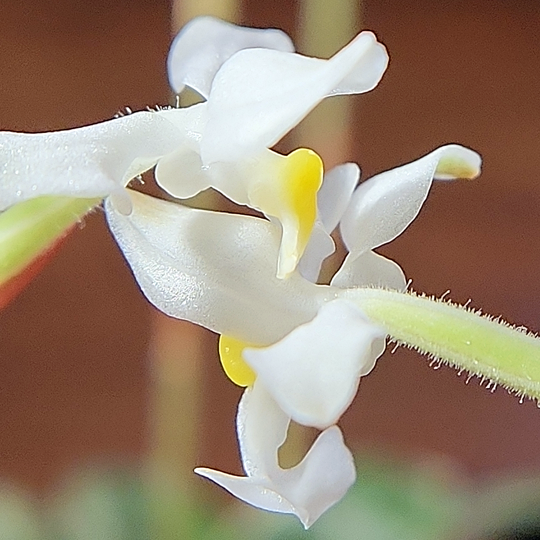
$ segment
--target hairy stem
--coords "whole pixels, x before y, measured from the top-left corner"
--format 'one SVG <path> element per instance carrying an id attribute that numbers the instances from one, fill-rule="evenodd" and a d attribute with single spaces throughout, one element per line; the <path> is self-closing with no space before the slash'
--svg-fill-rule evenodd
<path id="1" fill-rule="evenodd" d="M 488 380 L 493 384 L 499 384 L 521 396 L 525 396 L 538 400 L 540 396 L 540 340 L 522 328 L 515 328 L 504 322 L 480 314 L 461 306 L 411 293 L 403 293 L 378 289 L 358 289 L 350 292 L 350 296 L 372 320 L 383 327 L 393 339 L 452 366 Z"/>

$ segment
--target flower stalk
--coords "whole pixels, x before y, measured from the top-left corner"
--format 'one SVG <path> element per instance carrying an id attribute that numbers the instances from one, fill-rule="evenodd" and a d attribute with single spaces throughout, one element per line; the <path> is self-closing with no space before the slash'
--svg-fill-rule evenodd
<path id="1" fill-rule="evenodd" d="M 382 326 L 397 343 L 405 345 L 444 363 L 479 377 L 493 387 L 500 385 L 519 396 L 540 400 L 540 340 L 522 327 L 514 327 L 504 321 L 487 316 L 468 308 L 442 300 L 410 293 L 403 293 L 387 290 L 366 288 L 350 291 L 350 299 L 355 301 L 372 321 Z"/>
<path id="2" fill-rule="evenodd" d="M 100 203 L 101 199 L 80 199 L 64 197 L 43 196 L 16 204 L 0 214 L 0 286 L 18 274 L 65 234 L 69 228 L 80 221 L 86 213 Z"/>

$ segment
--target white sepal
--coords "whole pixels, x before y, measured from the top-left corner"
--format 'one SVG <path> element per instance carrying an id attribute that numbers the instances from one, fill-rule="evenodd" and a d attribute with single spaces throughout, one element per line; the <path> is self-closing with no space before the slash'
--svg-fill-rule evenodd
<path id="1" fill-rule="evenodd" d="M 276 342 L 298 325 L 311 320 L 327 297 L 335 294 L 331 288 L 311 284 L 295 272 L 287 281 L 276 278 L 276 263 L 280 239 L 278 229 L 266 220 L 245 216 L 198 210 L 160 200 L 132 191 L 133 212 L 128 216 L 121 215 L 107 200 L 105 207 L 108 223 L 146 297 L 159 309 L 171 316 L 191 321 L 215 331 L 247 342 L 265 345 Z"/>
<path id="2" fill-rule="evenodd" d="M 337 166 L 325 173 L 322 185 L 317 195 L 318 218 L 305 251 L 298 265 L 298 269 L 302 276 L 313 282 L 317 281 L 323 261 L 335 251 L 335 243 L 330 235 L 338 224 L 349 202 L 360 175 L 360 168 L 355 163 L 346 163 Z"/>
<path id="3" fill-rule="evenodd" d="M 372 345 L 374 341 L 385 337 L 384 331 L 370 322 L 357 306 L 345 300 L 339 299 L 325 304 L 313 320 L 298 327 L 276 344 L 263 348 L 246 348 L 243 352 L 244 359 L 256 373 L 257 377 L 287 415 L 298 423 L 323 429 L 335 423 L 351 403 L 356 393 L 360 377 L 371 370 L 376 359 Z"/>
<path id="4" fill-rule="evenodd" d="M 304 278 L 316 284 L 321 268 L 322 264 L 327 257 L 334 253 L 335 249 L 335 244 L 332 238 L 328 233 L 320 221 L 316 221 L 309 240 L 307 247 L 298 264 L 297 269 Z"/>
<path id="5" fill-rule="evenodd" d="M 139 112 L 124 117 L 89 126 L 56 132 L 30 134 L 7 132 L 0 132 L 0 211 L 18 202 L 44 195 L 70 196 L 80 198 L 104 197 L 114 193 L 121 198 L 123 187 L 136 175 L 153 166 L 161 156 L 175 150 L 182 141 L 181 134 L 172 123 L 156 114 L 149 112 Z"/>
<path id="6" fill-rule="evenodd" d="M 168 73 L 170 84 L 175 92 L 180 93 L 186 85 L 198 92 L 202 97 L 207 98 L 215 75 L 222 65 L 234 54 L 243 49 L 256 47 L 274 49 L 289 52 L 294 52 L 294 45 L 288 35 L 278 29 L 259 29 L 237 26 L 210 16 L 202 16 L 194 19 L 184 26 L 172 43 L 168 58 Z"/>
<path id="7" fill-rule="evenodd" d="M 296 514 L 306 528 L 310 527 L 325 511 L 341 499 L 355 480 L 356 476 L 352 455 L 344 444 L 341 432 L 335 425 L 320 435 L 302 461 L 291 469 L 282 469 L 278 463 L 278 449 L 285 441 L 289 419 L 276 404 L 260 382 L 256 381 L 254 386 L 246 390 L 239 406 L 237 421 L 237 428 L 243 466 L 247 476 L 241 477 L 206 468 L 197 468 L 195 472 L 217 483 L 242 500 L 256 507 L 275 512 Z"/>

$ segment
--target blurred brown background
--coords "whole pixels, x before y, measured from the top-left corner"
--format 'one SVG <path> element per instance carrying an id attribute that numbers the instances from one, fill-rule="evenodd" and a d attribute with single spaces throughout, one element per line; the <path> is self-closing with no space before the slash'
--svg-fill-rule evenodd
<path id="1" fill-rule="evenodd" d="M 484 156 L 484 173 L 476 183 L 436 184 L 420 216 L 403 236 L 382 251 L 400 262 L 416 290 L 438 295 L 450 289 L 453 300 L 464 302 L 470 298 L 483 310 L 540 332 L 540 182 L 540 3 L 536 0 L 508 2 L 502 0 L 432 1 L 365 0 L 363 27 L 373 30 L 390 51 L 391 64 L 378 90 L 354 99 L 356 110 L 351 159 L 360 163 L 366 176 L 411 160 L 446 142 L 459 142 L 477 149 Z M 76 463 L 122 456 L 135 461 L 149 450 L 149 409 L 152 380 L 148 349 L 156 315 L 138 291 L 99 214 L 95 214 L 70 239 L 60 254 L 17 300 L 0 315 L 0 477 L 39 491 L 53 486 L 61 472 Z M 107 119 L 127 104 L 134 110 L 169 100 L 164 63 L 170 39 L 170 4 L 164 0 L 42 0 L 37 2 L 2 0 L 0 4 L 0 129 L 38 131 L 71 127 Z M 352 448 L 376 447 L 417 460 L 432 455 L 444 455 L 473 476 L 482 476 L 500 471 L 540 467 L 540 411 L 533 402 L 522 403 L 499 388 L 494 394 L 447 368 L 431 369 L 426 359 L 400 349 L 394 354 L 387 352 L 371 375 L 362 381 L 359 395 L 341 423 Z M 200 401 L 203 418 L 199 426 L 196 463 L 239 471 L 233 423 L 239 391 L 221 374 L 210 337 L 202 372 Z M 282 27 L 294 36 L 296 2 L 246 0 L 240 19 L 245 24 Z"/>

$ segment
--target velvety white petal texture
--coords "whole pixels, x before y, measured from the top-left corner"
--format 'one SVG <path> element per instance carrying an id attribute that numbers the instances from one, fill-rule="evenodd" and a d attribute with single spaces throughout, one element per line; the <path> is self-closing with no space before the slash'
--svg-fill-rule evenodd
<path id="1" fill-rule="evenodd" d="M 209 164 L 216 161 L 234 161 L 255 155 L 263 148 L 270 148 L 306 116 L 321 100 L 330 95 L 368 92 L 377 85 L 387 66 L 388 57 L 384 46 L 379 43 L 371 32 L 363 32 L 328 61 L 267 49 L 249 49 L 238 52 L 225 63 L 215 76 L 208 100 L 208 120 L 207 129 L 201 145 L 202 163 Z"/>
<path id="2" fill-rule="evenodd" d="M 207 103 L 201 103 L 187 108 L 169 108 L 156 112 L 175 125 L 182 133 L 184 138 L 183 143 L 176 151 L 160 159 L 156 167 L 155 173 L 156 183 L 173 197 L 184 199 L 189 198 L 210 187 L 215 189 L 237 204 L 245 205 L 249 204 L 248 188 L 250 184 L 260 180 L 261 176 L 274 180 L 268 169 L 266 161 L 271 160 L 274 153 L 265 148 L 261 148 L 258 160 L 252 160 L 248 163 L 242 162 L 215 163 L 204 167 L 200 155 L 200 144 L 205 132 L 208 117 L 207 110 Z"/>
<path id="3" fill-rule="evenodd" d="M 168 107 L 160 109 L 154 113 L 172 123 L 182 132 L 184 144 L 190 149 L 198 151 L 208 118 L 207 103 L 198 103 L 188 107 Z"/>
<path id="4" fill-rule="evenodd" d="M 134 172 L 141 172 L 141 163 L 149 167 L 153 166 L 159 157 L 176 149 L 182 140 L 180 131 L 168 120 L 150 112 L 139 112 L 124 117 L 89 126 L 58 132 L 29 134 L 8 132 L 0 132 L 0 210 L 22 201 L 44 195 L 70 196 L 83 198 L 102 197 L 115 193 L 120 194 Z"/>
<path id="5" fill-rule="evenodd" d="M 399 265 L 393 261 L 385 257 L 371 251 L 367 251 L 358 256 L 348 255 L 341 267 L 334 276 L 331 282 L 332 285 L 339 288 L 362 287 L 373 287 L 391 289 L 401 291 L 405 291 L 407 281 L 405 275 Z"/>
<path id="6" fill-rule="evenodd" d="M 458 145 L 448 145 L 439 148 L 416 161 L 377 175 L 362 183 L 355 191 L 341 222 L 341 234 L 346 246 L 353 257 L 389 242 L 401 234 L 417 215 L 426 198 L 432 183 L 433 179 L 474 178 L 480 173 L 481 158 L 476 152 Z"/>
<path id="7" fill-rule="evenodd" d="M 336 294 L 334 289 L 309 283 L 296 273 L 286 280 L 276 279 L 276 264 L 280 238 L 278 229 L 266 220 L 245 216 L 197 210 L 132 192 L 133 210 L 129 216 L 122 215 L 106 201 L 105 208 L 110 229 L 121 248 L 143 292 L 154 305 L 170 316 L 191 321 L 223 334 L 251 343 L 265 345 L 276 342 L 300 324 L 313 319 L 322 303 Z"/>
<path id="8" fill-rule="evenodd" d="M 257 377 L 287 415 L 298 423 L 323 429 L 335 423 L 351 403 L 356 393 L 360 377 L 371 369 L 376 359 L 373 355 L 372 342 L 385 337 L 384 331 L 370 322 L 357 306 L 345 300 L 338 299 L 325 304 L 311 322 L 299 326 L 275 345 L 264 348 L 246 348 L 242 356 L 256 373 Z"/>
<path id="9" fill-rule="evenodd" d="M 341 499 L 355 480 L 356 476 L 352 455 L 344 444 L 341 432 L 335 425 L 320 435 L 300 464 L 290 469 L 282 469 L 278 463 L 278 449 L 285 440 L 289 423 L 289 419 L 272 399 L 260 382 L 256 381 L 254 386 L 246 390 L 240 404 L 237 419 L 237 428 L 243 465 L 247 476 L 242 478 L 207 468 L 198 468 L 194 471 L 217 483 L 242 500 L 256 507 L 275 512 L 295 514 L 307 529 L 329 508 Z"/>
<path id="10" fill-rule="evenodd" d="M 278 50 L 288 52 L 294 52 L 294 45 L 288 35 L 278 29 L 259 29 L 237 26 L 210 16 L 196 17 L 185 25 L 172 43 L 168 58 L 168 73 L 171 86 L 176 93 L 180 93 L 185 86 L 192 88 L 205 98 L 209 95 L 211 85 L 215 75 L 224 62 L 237 52 L 243 49 L 257 47 Z"/>

